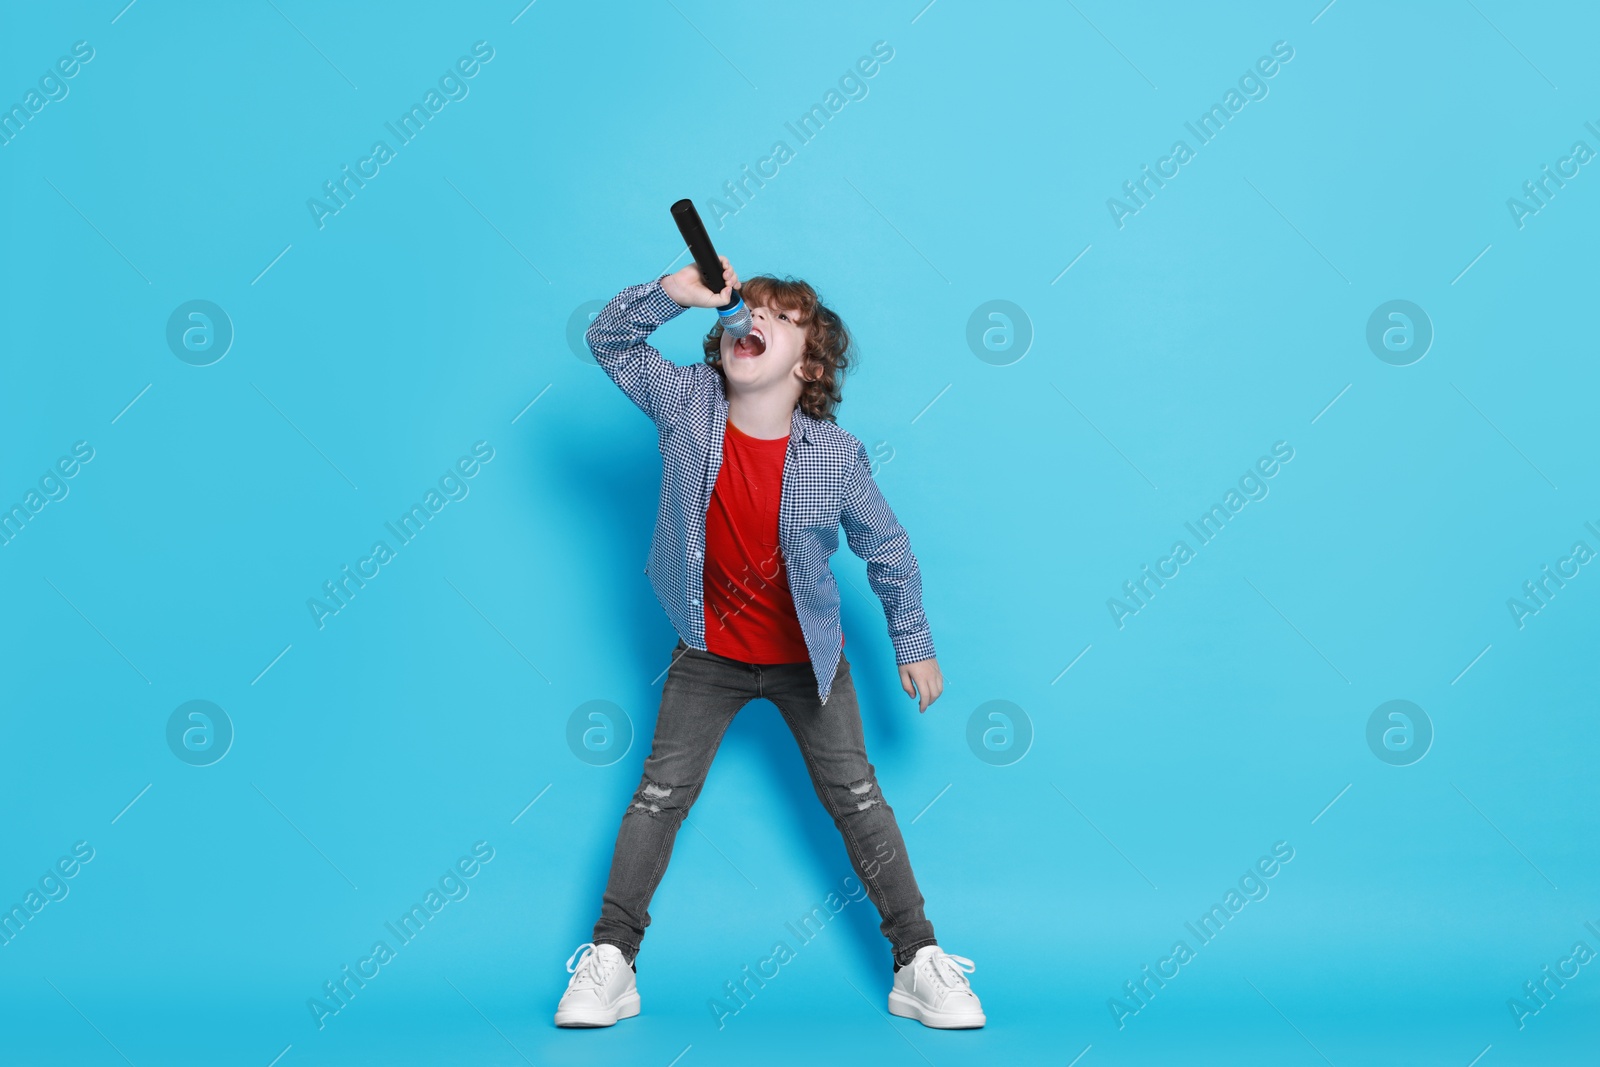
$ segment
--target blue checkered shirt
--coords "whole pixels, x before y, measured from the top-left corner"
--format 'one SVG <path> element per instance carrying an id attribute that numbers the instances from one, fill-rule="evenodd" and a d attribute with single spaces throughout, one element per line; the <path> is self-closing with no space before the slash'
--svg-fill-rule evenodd
<path id="1" fill-rule="evenodd" d="M 841 654 L 840 592 L 829 565 L 842 523 L 850 549 L 867 563 L 868 582 L 882 602 L 898 665 L 936 656 L 921 602 L 920 570 L 905 533 L 872 478 L 867 451 L 858 439 L 830 421 L 811 418 L 795 407 L 782 477 L 778 532 L 792 598 L 818 684 L 819 698 L 826 703 Z M 661 605 L 686 645 L 705 651 L 704 564 L 706 514 L 721 466 L 728 407 L 722 375 L 704 361 L 682 367 L 667 360 L 646 340 L 654 330 L 684 311 L 656 282 L 628 287 L 606 305 L 587 332 L 589 346 L 604 371 L 655 424 L 663 467 L 659 509 L 645 572 Z"/>

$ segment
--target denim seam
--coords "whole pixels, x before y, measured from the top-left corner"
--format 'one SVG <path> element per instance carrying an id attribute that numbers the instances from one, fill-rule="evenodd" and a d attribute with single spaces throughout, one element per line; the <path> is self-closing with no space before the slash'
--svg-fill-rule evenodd
<path id="1" fill-rule="evenodd" d="M 850 841 L 853 860 L 865 854 L 861 844 L 848 820 L 835 808 L 832 797 L 826 786 L 820 792 L 830 816 L 843 825 L 842 830 Z M 781 704 L 773 700 L 795 736 L 809 771 L 816 767 L 815 757 L 803 731 L 795 729 L 790 712 Z M 875 874 L 868 873 L 863 869 L 864 878 L 870 884 L 878 899 L 888 903 Z M 900 916 L 894 915 L 890 923 L 892 933 L 891 942 L 897 946 L 901 939 Z M 880 785 L 880 803 L 887 803 L 882 798 Z M 873 774 L 869 760 L 869 774 Z"/>
<path id="2" fill-rule="evenodd" d="M 689 809 L 697 799 L 703 785 L 702 775 L 702 786 L 697 786 L 685 801 L 681 815 L 677 817 L 677 825 L 671 835 L 664 835 L 656 856 L 652 873 L 646 884 L 645 899 L 653 898 L 666 865 L 666 856 L 670 848 L 674 844 L 678 831 L 686 820 Z M 717 736 L 716 742 L 710 748 L 711 758 L 707 760 L 708 770 L 733 719 L 737 713 L 736 709 L 734 716 L 730 716 Z M 631 808 L 625 815 L 633 814 Z M 641 817 L 651 817 L 641 812 Z"/>

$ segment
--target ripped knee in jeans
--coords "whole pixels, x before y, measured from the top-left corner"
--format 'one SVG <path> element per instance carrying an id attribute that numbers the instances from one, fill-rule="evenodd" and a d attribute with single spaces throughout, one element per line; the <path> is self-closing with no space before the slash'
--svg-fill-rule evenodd
<path id="1" fill-rule="evenodd" d="M 875 778 L 870 776 L 852 784 L 848 788 L 855 811 L 865 811 L 882 803 L 882 795 L 878 790 Z"/>
<path id="2" fill-rule="evenodd" d="M 674 793 L 674 787 L 662 784 L 645 777 L 636 791 L 628 810 L 651 815 L 659 815 L 669 803 Z"/>

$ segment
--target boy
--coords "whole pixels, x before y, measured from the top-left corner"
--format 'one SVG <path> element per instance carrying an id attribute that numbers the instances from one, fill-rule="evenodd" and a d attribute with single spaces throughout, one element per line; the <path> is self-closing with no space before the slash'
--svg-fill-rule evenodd
<path id="1" fill-rule="evenodd" d="M 664 687 L 650 756 L 622 822 L 594 936 L 566 961 L 572 977 L 555 1014 L 556 1026 L 608 1026 L 640 1012 L 634 958 L 650 919 L 647 906 L 664 872 L 679 827 L 702 787 L 722 735 L 741 706 L 761 696 L 774 702 L 795 737 L 815 788 L 882 918 L 880 928 L 893 947 L 895 968 L 888 1011 L 937 1028 L 980 1028 L 987 1021 L 966 977 L 975 965 L 938 947 L 892 811 L 882 795 L 864 748 L 862 724 L 839 623 L 839 592 L 828 564 L 842 522 L 851 550 L 867 561 L 869 583 L 883 602 L 903 688 L 926 711 L 943 687 L 921 601 L 920 572 L 904 532 L 871 479 L 865 447 L 833 422 L 851 339 L 842 322 L 804 282 L 757 276 L 741 291 L 754 323 L 750 336 L 736 340 L 716 324 L 704 340 L 704 363 L 673 365 L 646 341 L 651 332 L 689 307 L 719 308 L 741 286 L 724 256 L 723 290 L 711 293 L 694 264 L 655 282 L 626 288 L 601 311 L 586 337 L 601 368 L 656 424 L 664 481 L 646 574 L 679 635 Z"/>

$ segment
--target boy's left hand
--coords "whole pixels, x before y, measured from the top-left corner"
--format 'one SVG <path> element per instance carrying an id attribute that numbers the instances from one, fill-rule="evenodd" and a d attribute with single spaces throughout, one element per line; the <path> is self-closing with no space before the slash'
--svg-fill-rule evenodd
<path id="1" fill-rule="evenodd" d="M 908 696 L 920 697 L 919 706 L 919 713 L 924 712 L 941 695 L 943 687 L 942 675 L 935 657 L 900 665 L 899 674 L 902 688 Z"/>

